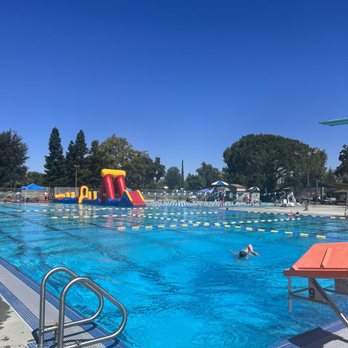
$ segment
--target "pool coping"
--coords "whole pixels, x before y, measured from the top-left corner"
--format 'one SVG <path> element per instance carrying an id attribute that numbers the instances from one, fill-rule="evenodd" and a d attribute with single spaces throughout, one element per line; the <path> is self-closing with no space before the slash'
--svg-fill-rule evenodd
<path id="1" fill-rule="evenodd" d="M 4 299 L 18 315 L 32 330 L 33 340 L 28 342 L 22 343 L 29 348 L 37 347 L 34 337 L 38 328 L 39 324 L 38 316 L 36 315 L 8 288 L 0 281 L 0 294 Z M 4 259 L 0 257 L 0 265 L 8 271 L 13 276 L 26 285 L 39 296 L 40 290 L 40 286 L 28 276 L 23 273 Z M 88 324 L 86 325 L 76 326 L 81 329 L 88 329 L 88 333 L 92 338 L 96 338 L 107 335 L 109 333 L 99 326 L 91 328 Z M 90 347 L 108 347 L 127 348 L 125 344 L 116 338 L 115 340 L 106 341 Z M 71 320 L 77 320 L 85 318 L 77 311 L 66 305 L 65 315 Z M 48 291 L 46 291 L 46 302 L 52 305 L 56 309 L 58 310 L 58 299 Z M 29 297 L 27 301 L 30 301 Z"/>
<path id="2" fill-rule="evenodd" d="M 283 340 L 276 343 L 268 347 L 271 348 L 294 348 L 303 347 L 301 348 L 309 347 L 313 348 L 318 347 L 325 347 L 326 344 L 329 344 L 331 348 L 334 341 L 335 347 L 347 347 L 348 341 L 348 330 L 340 320 L 327 324 L 294 336 L 288 339 Z M 342 335 L 342 333 L 338 333 L 344 330 L 346 335 Z M 347 335 L 347 338 L 343 337 Z"/>

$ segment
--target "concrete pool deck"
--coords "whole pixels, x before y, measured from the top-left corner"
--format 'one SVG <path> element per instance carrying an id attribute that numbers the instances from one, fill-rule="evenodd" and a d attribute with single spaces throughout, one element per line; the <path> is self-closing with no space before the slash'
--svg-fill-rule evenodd
<path id="1" fill-rule="evenodd" d="M 293 337 L 285 341 L 273 345 L 272 348 L 286 348 L 301 347 L 306 348 L 323 347 L 327 348 L 340 347 L 348 347 L 348 329 L 344 328 L 342 322 L 336 322 L 323 327 L 315 329 Z M 33 339 L 31 329 L 9 304 L 0 298 L 0 348 L 14 348 L 25 347 L 28 341 Z M 333 217 L 345 217 L 346 206 L 322 205 L 310 205 L 309 210 L 305 210 L 304 206 L 288 207 L 270 206 L 256 206 L 244 205 L 242 206 L 226 204 L 222 209 L 257 212 L 261 212 L 287 214 L 296 214 L 297 212 L 302 215 L 332 216 Z M 217 208 L 216 206 L 211 208 Z"/>
<path id="2" fill-rule="evenodd" d="M 289 207 L 271 206 L 273 205 L 265 206 L 249 205 L 237 206 L 233 206 L 228 206 L 222 209 L 237 210 L 243 211 L 262 212 L 296 214 L 297 212 L 302 215 L 308 215 L 329 216 L 344 217 L 345 215 L 346 206 L 326 205 L 310 205 L 307 211 L 305 207 L 301 205 L 293 207 Z"/>
<path id="3" fill-rule="evenodd" d="M 11 306 L 0 297 L 0 348 L 16 348 L 25 347 L 27 342 L 33 339 L 32 333 L 30 328 L 24 321 L 14 310 Z"/>

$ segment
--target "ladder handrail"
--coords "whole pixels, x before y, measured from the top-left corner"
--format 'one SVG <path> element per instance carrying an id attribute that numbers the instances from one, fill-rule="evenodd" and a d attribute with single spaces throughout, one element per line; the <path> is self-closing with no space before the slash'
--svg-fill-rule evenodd
<path id="1" fill-rule="evenodd" d="M 117 300 L 97 284 L 90 279 L 85 277 L 79 277 L 72 280 L 66 285 L 62 291 L 60 298 L 59 314 L 58 327 L 58 334 L 57 347 L 59 348 L 63 347 L 64 329 L 67 327 L 65 323 L 65 309 L 66 297 L 68 292 L 70 288 L 76 284 L 82 284 L 86 286 L 88 285 L 105 297 L 116 306 L 119 308 L 122 314 L 122 321 L 117 330 L 110 334 L 109 335 L 83 342 L 78 343 L 76 344 L 68 345 L 67 348 L 72 348 L 83 347 L 112 339 L 118 336 L 123 330 L 126 324 L 127 320 L 127 313 L 125 307 Z"/>
<path id="2" fill-rule="evenodd" d="M 104 305 L 104 296 L 111 302 L 119 308 L 122 313 L 122 321 L 118 329 L 113 333 L 107 336 L 87 341 L 78 345 L 70 345 L 67 347 L 80 347 L 91 344 L 100 342 L 114 338 L 122 332 L 126 324 L 127 318 L 127 313 L 123 305 L 93 281 L 84 277 L 80 277 L 70 269 L 62 266 L 53 269 L 48 272 L 47 273 L 42 280 L 40 288 L 40 302 L 38 340 L 38 347 L 44 347 L 44 336 L 46 332 L 55 331 L 61 334 L 57 347 L 63 347 L 63 343 L 64 329 L 69 327 L 89 323 L 98 317 L 102 310 Z M 67 292 L 75 283 L 80 283 L 98 296 L 99 304 L 97 311 L 91 317 L 65 323 L 65 301 Z M 46 285 L 49 278 L 57 272 L 63 272 L 68 274 L 73 278 L 62 290 L 59 301 L 59 319 L 57 324 L 45 327 L 45 315 L 46 293 Z"/>
<path id="3" fill-rule="evenodd" d="M 58 325 L 52 325 L 45 327 L 45 316 L 46 294 L 46 285 L 49 278 L 54 274 L 58 272 L 64 272 L 70 275 L 73 279 L 78 278 L 78 275 L 66 267 L 61 266 L 53 269 L 48 272 L 44 277 L 41 283 L 40 290 L 40 299 L 39 322 L 39 342 L 38 346 L 43 348 L 44 344 L 44 336 L 46 332 L 54 331 L 58 329 Z M 69 327 L 88 323 L 96 319 L 103 309 L 104 303 L 103 297 L 92 287 L 88 284 L 85 286 L 97 295 L 99 300 L 99 305 L 97 310 L 94 315 L 88 318 L 82 319 L 77 321 L 73 321 L 66 324 L 65 323 L 66 327 Z"/>

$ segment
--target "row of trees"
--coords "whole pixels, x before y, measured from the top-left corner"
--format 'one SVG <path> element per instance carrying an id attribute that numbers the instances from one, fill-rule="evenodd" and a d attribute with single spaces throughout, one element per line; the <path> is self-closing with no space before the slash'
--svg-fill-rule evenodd
<path id="1" fill-rule="evenodd" d="M 49 140 L 48 154 L 45 158 L 45 173 L 28 172 L 24 162 L 28 159 L 28 149 L 19 135 L 11 130 L 0 133 L 0 187 L 13 187 L 32 182 L 46 186 L 77 186 L 85 184 L 91 187 L 98 187 L 100 180 L 100 169 L 105 168 L 121 168 L 127 171 L 127 185 L 132 188 L 157 188 L 167 186 L 171 189 L 184 187 L 191 190 L 196 190 L 210 186 L 212 182 L 222 179 L 230 183 L 236 183 L 248 186 L 259 186 L 261 190 L 269 192 L 277 188 L 286 186 L 297 187 L 305 187 L 316 179 L 327 183 L 348 182 L 348 145 L 344 145 L 339 157 L 341 163 L 335 171 L 327 170 L 326 166 L 327 156 L 325 151 L 315 148 L 296 140 L 274 135 L 246 135 L 223 151 L 223 156 L 226 166 L 222 171 L 205 162 L 196 170 L 196 174 L 189 174 L 185 180 L 183 162 L 181 169 L 172 166 L 167 170 L 158 157 L 151 159 L 147 152 L 135 150 L 126 139 L 112 135 L 101 143 L 97 140 L 93 140 L 88 148 L 83 130 L 78 132 L 75 140 L 70 142 L 65 153 L 62 146 L 59 132 L 57 128 L 53 128 Z"/>
<path id="2" fill-rule="evenodd" d="M 66 154 L 64 155 L 58 128 L 53 128 L 49 141 L 49 155 L 45 157 L 45 174 L 43 177 L 44 184 L 51 186 L 79 186 L 83 184 L 92 187 L 98 187 L 100 182 L 100 173 L 102 168 L 121 168 L 125 170 L 127 174 L 127 184 L 131 187 L 142 188 L 156 186 L 165 173 L 165 167 L 157 156 L 153 161 L 146 152 L 136 150 L 128 143 L 126 139 L 113 135 L 100 144 L 98 140 L 93 140 L 89 149 L 86 143 L 84 134 L 82 130 L 78 131 L 75 141 L 70 141 Z"/>

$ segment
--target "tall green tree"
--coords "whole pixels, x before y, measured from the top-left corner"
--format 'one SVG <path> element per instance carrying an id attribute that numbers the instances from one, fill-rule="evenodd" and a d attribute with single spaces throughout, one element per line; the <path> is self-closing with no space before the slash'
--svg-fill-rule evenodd
<path id="1" fill-rule="evenodd" d="M 127 186 L 133 189 L 151 188 L 156 186 L 157 182 L 164 176 L 165 168 L 160 162 L 160 158 L 156 158 L 154 162 L 146 152 L 134 150 L 125 138 L 121 138 L 113 135 L 100 144 L 96 140 L 91 143 L 91 149 L 86 159 L 87 174 L 86 183 L 91 186 L 95 187 L 99 186 L 100 180 L 100 172 L 102 168 L 118 169 L 122 169 L 126 171 L 126 180 Z"/>
<path id="2" fill-rule="evenodd" d="M 204 186 L 202 182 L 202 177 L 198 176 L 200 175 L 195 175 L 189 174 L 188 175 L 185 182 L 185 187 L 189 190 L 199 190 L 203 188 Z"/>
<path id="3" fill-rule="evenodd" d="M 124 169 L 126 170 L 127 177 L 126 181 L 128 186 L 134 189 L 148 188 L 153 187 L 154 183 L 154 174 L 155 176 L 153 161 L 146 152 L 139 151 L 133 150 L 131 157 Z"/>
<path id="4" fill-rule="evenodd" d="M 347 145 L 343 145 L 343 149 L 340 152 L 339 157 L 339 161 L 341 161 L 341 163 L 336 169 L 334 173 L 338 178 L 341 182 L 347 183 L 348 181 L 348 147 Z"/>
<path id="5" fill-rule="evenodd" d="M 119 137 L 113 134 L 112 136 L 108 138 L 100 145 L 100 149 L 103 153 L 103 161 L 106 168 L 115 168 L 113 169 L 122 168 L 126 168 L 131 159 L 134 152 L 132 145 L 128 143 L 128 142 L 125 138 Z"/>
<path id="6" fill-rule="evenodd" d="M 101 176 L 101 170 L 105 167 L 106 163 L 106 159 L 104 158 L 105 154 L 102 150 L 98 140 L 92 140 L 89 152 L 86 158 L 86 184 L 91 187 L 98 188 L 100 184 Z"/>
<path id="7" fill-rule="evenodd" d="M 216 168 L 211 165 L 204 162 L 202 162 L 201 167 L 196 170 L 196 171 L 198 175 L 201 179 L 201 184 L 202 182 L 203 187 L 210 187 L 212 183 L 218 180 L 222 179 L 222 175 L 220 171 Z"/>
<path id="8" fill-rule="evenodd" d="M 122 169 L 126 171 L 127 179 L 126 177 L 127 186 L 131 188 L 143 188 L 153 185 L 153 179 L 155 175 L 154 170 L 153 162 L 146 152 L 134 150 L 131 144 L 124 138 L 118 137 L 114 134 L 108 138 L 101 144 L 99 148 L 103 159 L 102 163 L 104 168 L 117 169 Z"/>
<path id="9" fill-rule="evenodd" d="M 176 167 L 173 166 L 168 169 L 165 176 L 165 182 L 169 189 L 176 189 L 180 188 L 181 184 L 181 177 L 180 170 Z"/>
<path id="10" fill-rule="evenodd" d="M 28 171 L 27 175 L 27 179 L 25 184 L 27 185 L 33 183 L 34 183 L 40 186 L 45 186 L 45 175 L 42 173 L 35 171 Z"/>
<path id="11" fill-rule="evenodd" d="M 153 170 L 154 174 L 155 186 L 157 186 L 160 180 L 164 177 L 166 172 L 165 167 L 162 163 L 161 165 L 161 161 L 159 157 L 155 157 L 155 159 L 153 163 Z"/>
<path id="12" fill-rule="evenodd" d="M 25 162 L 28 158 L 27 153 L 28 149 L 26 144 L 22 140 L 21 136 L 20 136 L 14 131 L 11 130 L 0 133 L 0 186 L 5 187 L 12 187 L 26 183 L 25 182 L 25 177 L 27 169 Z"/>
<path id="13" fill-rule="evenodd" d="M 288 186 L 299 187 L 306 187 L 307 181 L 311 182 L 316 179 L 320 180 L 325 174 L 325 165 L 327 158 L 326 153 L 318 149 L 314 149 L 300 141 L 279 136 L 271 135 L 255 135 L 251 134 L 243 137 L 224 151 L 224 160 L 227 165 L 224 170 L 230 183 L 239 183 L 246 186 L 257 186 L 264 190 L 269 192 L 277 188 Z"/>
<path id="14" fill-rule="evenodd" d="M 84 131 L 80 130 L 77 135 L 75 142 L 70 141 L 66 155 L 66 167 L 67 179 L 66 181 L 68 186 L 75 186 L 75 179 L 77 179 L 77 186 L 84 184 L 87 179 L 88 171 L 86 163 L 86 157 L 88 153 L 88 148 L 85 139 Z"/>
<path id="15" fill-rule="evenodd" d="M 324 181 L 326 181 L 324 182 L 330 185 L 334 185 L 337 184 L 338 180 L 338 179 L 333 170 L 330 168 L 326 173 Z"/>
<path id="16" fill-rule="evenodd" d="M 58 130 L 55 126 L 50 134 L 49 143 L 49 155 L 45 157 L 45 184 L 52 187 L 57 186 L 66 186 L 66 167 L 65 158 L 63 154 L 63 148 L 61 144 L 61 140 L 60 135 Z"/>

